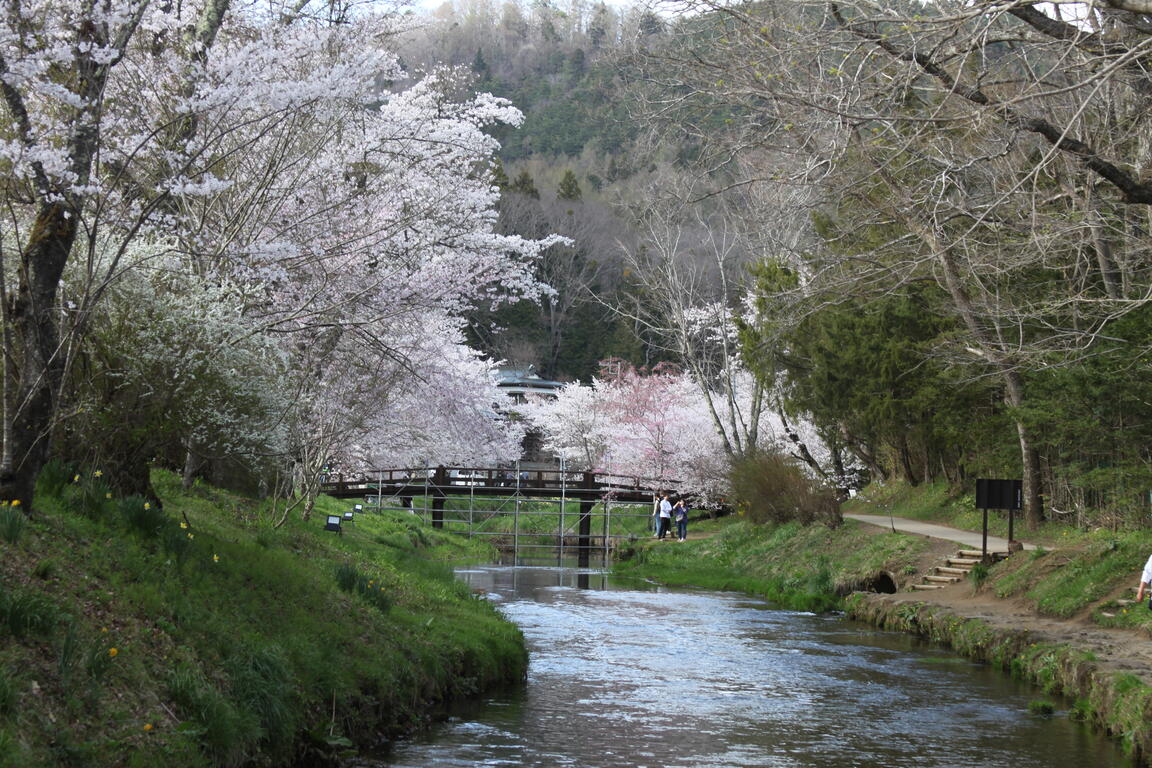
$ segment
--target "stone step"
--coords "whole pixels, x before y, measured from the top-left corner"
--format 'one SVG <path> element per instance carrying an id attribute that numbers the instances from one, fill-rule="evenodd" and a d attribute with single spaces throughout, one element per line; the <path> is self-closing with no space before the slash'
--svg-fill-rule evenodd
<path id="1" fill-rule="evenodd" d="M 912 585 L 912 590 L 934 590 L 941 589 L 943 585 L 935 584 L 916 584 Z"/>
<path id="2" fill-rule="evenodd" d="M 961 579 L 955 576 L 926 575 L 923 580 L 931 583 L 952 584 L 960 581 Z"/>
<path id="3" fill-rule="evenodd" d="M 942 566 L 937 566 L 935 570 L 939 574 L 948 574 L 962 577 L 967 575 L 971 572 L 971 568 L 952 567 Z"/>

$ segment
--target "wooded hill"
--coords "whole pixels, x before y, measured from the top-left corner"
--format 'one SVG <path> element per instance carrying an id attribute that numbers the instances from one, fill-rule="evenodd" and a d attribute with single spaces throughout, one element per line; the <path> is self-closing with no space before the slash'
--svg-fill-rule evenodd
<path id="1" fill-rule="evenodd" d="M 611 352 L 639 363 L 690 363 L 685 347 L 644 309 L 666 298 L 652 276 L 655 262 L 701 265 L 717 231 L 730 241 L 732 258 L 707 274 L 740 284 L 740 291 L 694 281 L 675 300 L 693 304 L 751 299 L 757 310 L 741 326 L 747 361 L 793 417 L 813 420 L 832 452 L 825 469 L 832 478 L 854 464 L 870 479 L 946 480 L 965 488 L 977 476 L 1024 477 L 1030 522 L 1046 514 L 1084 524 L 1144 524 L 1147 518 L 1152 408 L 1147 379 L 1150 349 L 1147 160 L 1146 71 L 1137 53 L 1152 32 L 1144 17 L 1113 1 L 1078 16 L 1026 4 L 985 12 L 964 3 L 690 3 L 679 17 L 599 6 L 463 3 L 441 8 L 429 51 L 472 69 L 478 85 L 510 99 L 527 114 L 524 127 L 501 134 L 507 181 L 505 224 L 514 232 L 528 220 L 564 233 L 578 219 L 592 231 L 577 239 L 583 293 L 633 310 L 606 335 L 597 308 L 581 299 L 560 314 L 517 307 L 496 316 L 509 331 L 477 339 L 495 354 L 535 361 L 550 376 L 585 378 L 594 360 Z"/>

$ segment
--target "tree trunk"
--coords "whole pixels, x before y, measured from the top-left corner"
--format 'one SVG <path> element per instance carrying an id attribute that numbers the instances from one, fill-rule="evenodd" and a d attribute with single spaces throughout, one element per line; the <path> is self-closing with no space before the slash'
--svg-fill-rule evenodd
<path id="1" fill-rule="evenodd" d="M 8 375 L 14 396 L 4 404 L 5 442 L 0 467 L 0 499 L 21 502 L 32 510 L 35 481 L 49 454 L 50 438 L 63 371 L 63 362 L 55 316 L 57 288 L 77 233 L 77 215 L 62 202 L 42 205 L 30 233 L 28 246 L 21 255 L 17 291 L 6 314 L 12 326 L 12 340 L 17 349 L 8 351 L 19 359 L 17 376 Z"/>
<path id="2" fill-rule="evenodd" d="M 949 249 L 941 243 L 934 233 L 909 217 L 904 219 L 931 249 L 943 272 L 945 285 L 961 318 L 973 339 L 982 348 L 975 351 L 997 371 L 1005 385 L 1004 402 L 1016 412 L 1024 402 L 1023 381 L 1019 372 L 1000 351 L 996 340 L 981 324 L 960 276 L 959 269 Z M 1017 412 L 1011 415 L 1016 426 L 1021 451 L 1024 518 L 1027 529 L 1036 530 L 1042 517 L 1040 463 L 1027 427 Z"/>
<path id="3" fill-rule="evenodd" d="M 204 459 L 195 451 L 190 441 L 186 454 L 185 462 L 182 475 L 182 487 L 186 490 L 192 487 L 195 479 L 203 467 L 205 463 Z"/>
<path id="4" fill-rule="evenodd" d="M 1025 524 L 1029 530 L 1035 530 L 1039 525 L 1043 517 L 1041 466 L 1039 455 L 1032 442 L 1030 431 L 1021 419 L 1014 417 L 1022 459 L 1022 488 Z M 1023 402 L 1023 386 L 1018 372 L 1011 370 L 1005 373 L 1006 384 L 1005 403 L 1012 409 L 1018 408 Z"/>

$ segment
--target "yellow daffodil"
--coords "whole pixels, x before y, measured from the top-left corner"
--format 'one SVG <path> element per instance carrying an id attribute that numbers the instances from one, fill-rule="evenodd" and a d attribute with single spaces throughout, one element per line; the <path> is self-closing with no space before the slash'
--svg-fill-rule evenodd
<path id="1" fill-rule="evenodd" d="M 13 499 L 11 502 L 11 506 L 15 507 L 20 505 L 21 501 L 18 499 Z"/>
<path id="2" fill-rule="evenodd" d="M 182 529 L 186 529 L 189 527 L 188 526 L 187 522 L 180 522 L 180 528 Z"/>
<path id="3" fill-rule="evenodd" d="M 150 723 L 145 723 L 142 729 L 146 732 L 152 731 L 154 726 Z"/>
<path id="4" fill-rule="evenodd" d="M 113 495 L 111 492 L 107 492 L 109 493 L 106 493 L 106 499 L 112 499 Z"/>
<path id="5" fill-rule="evenodd" d="M 93 473 L 94 477 L 100 478 L 103 474 L 101 470 L 97 470 Z"/>
<path id="6" fill-rule="evenodd" d="M 192 533 L 188 533 L 186 537 L 190 540 L 194 539 L 194 534 Z"/>
<path id="7" fill-rule="evenodd" d="M 219 562 L 219 556 L 215 554 L 213 556 L 213 561 L 215 562 Z"/>
<path id="8" fill-rule="evenodd" d="M 145 502 L 143 506 L 144 510 L 149 510 L 152 508 L 151 507 L 150 503 L 146 502 Z"/>
<path id="9" fill-rule="evenodd" d="M 118 649 L 114 647 L 108 649 L 108 654 L 110 657 L 115 658 L 118 654 Z"/>
<path id="10" fill-rule="evenodd" d="M 77 483 L 81 480 L 81 476 L 80 474 L 76 474 L 73 479 L 73 483 Z"/>

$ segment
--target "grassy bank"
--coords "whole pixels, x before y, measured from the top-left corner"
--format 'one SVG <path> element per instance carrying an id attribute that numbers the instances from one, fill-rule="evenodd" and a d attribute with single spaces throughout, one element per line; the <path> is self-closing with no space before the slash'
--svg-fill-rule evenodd
<path id="1" fill-rule="evenodd" d="M 342 750 L 371 745 L 423 721 L 439 703 L 524 676 L 527 661 L 520 632 L 452 576 L 446 560 L 489 558 L 487 545 L 431 531 L 404 512 L 362 514 L 342 535 L 321 531 L 325 513 L 343 513 L 350 504 L 322 498 L 310 522 L 292 515 L 281 529 L 272 529 L 275 509 L 204 486 L 185 493 L 174 476 L 160 472 L 153 479 L 164 503 L 163 513 L 140 500 L 113 500 L 94 471 L 78 476 L 47 476 L 36 516 L 26 522 L 19 510 L 0 509 L 0 766 L 211 766 L 324 764 Z"/>
<path id="2" fill-rule="evenodd" d="M 826 610 L 838 607 L 842 595 L 888 577 L 898 583 L 918 570 L 915 565 L 927 545 L 923 538 L 883 531 L 848 520 L 836 531 L 821 525 L 802 526 L 794 523 L 777 526 L 752 524 L 737 518 L 727 518 L 692 528 L 712 535 L 684 542 L 644 540 L 624 549 L 614 572 L 620 575 L 648 579 L 672 586 L 693 586 L 712 589 L 740 591 L 764 597 L 779 606 L 802 610 Z"/>
<path id="3" fill-rule="evenodd" d="M 975 508 L 974 491 L 962 493 L 942 482 L 930 483 L 913 486 L 898 482 L 890 482 L 884 485 L 870 485 L 859 494 L 842 505 L 842 512 L 878 515 L 893 515 L 978 532 L 982 530 L 983 512 Z M 1068 524 L 1055 521 L 1046 521 L 1036 530 L 1025 530 L 1021 514 L 1017 511 L 1014 522 L 1014 536 L 1018 539 L 1048 546 L 1057 545 L 1069 535 L 1070 528 Z M 1001 510 L 989 510 L 988 517 L 989 534 L 1006 538 L 1008 533 L 1008 513 Z"/>
<path id="4" fill-rule="evenodd" d="M 1152 610 L 1127 603 L 1134 593 L 1143 564 L 1152 551 L 1152 532 L 1145 530 L 1082 529 L 1067 523 L 1048 521 L 1035 530 L 1026 530 L 1017 520 L 1016 537 L 1040 544 L 1037 550 L 1025 552 L 990 567 L 978 586 L 1001 598 L 1019 600 L 1042 615 L 1057 618 L 1089 616 L 1101 626 L 1134 628 L 1152 634 Z M 845 511 L 891 514 L 974 531 L 981 530 L 982 516 L 970 495 L 951 495 L 942 484 L 913 487 L 892 483 L 884 488 L 870 488 L 859 498 L 845 504 Z M 990 533 L 1003 536 L 1008 532 L 1005 513 L 992 511 L 989 522 Z"/>
<path id="5" fill-rule="evenodd" d="M 1129 752 L 1145 761 L 1152 753 L 1152 688 L 1133 674 L 1106 671 L 1099 666 L 1092 654 L 1068 645 L 1039 642 L 1025 629 L 999 630 L 978 619 L 959 616 L 943 608 L 910 599 L 893 599 L 889 596 L 856 594 L 848 599 L 846 607 L 850 617 L 887 628 L 913 633 L 949 646 L 962 655 L 992 664 L 1009 673 L 1037 684 L 1050 694 L 1067 696 L 1073 700 L 1072 715 L 1101 727 L 1118 739 Z"/>

